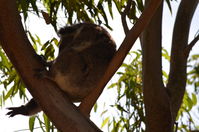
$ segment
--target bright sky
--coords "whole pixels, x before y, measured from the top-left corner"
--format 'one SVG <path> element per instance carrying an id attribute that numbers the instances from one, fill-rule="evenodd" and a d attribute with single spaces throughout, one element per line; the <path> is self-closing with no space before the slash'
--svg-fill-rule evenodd
<path id="1" fill-rule="evenodd" d="M 19 106 L 23 104 L 23 102 L 18 99 L 14 99 L 12 104 L 11 102 L 7 101 L 5 107 L 1 110 L 0 111 L 0 131 L 3 132 L 16 132 L 20 130 L 27 129 L 28 129 L 28 120 L 29 118 L 24 116 L 20 116 L 20 115 L 13 118 L 7 118 L 9 117 L 4 115 L 7 113 L 6 107 L 15 106 Z M 176 1 L 172 1 L 172 6 L 173 14 L 171 15 L 166 4 L 165 5 L 163 17 L 163 36 L 162 34 L 163 40 L 163 47 L 169 49 L 170 47 L 172 31 L 173 26 L 174 22 L 174 17 L 175 19 L 178 4 Z M 42 20 L 38 20 L 37 16 L 33 16 L 29 21 L 30 25 L 30 30 L 34 33 L 32 34 L 37 34 L 44 42 L 51 38 L 56 34 L 51 31 L 53 31 L 51 26 L 44 24 L 46 23 Z M 124 37 L 123 30 L 120 17 L 117 15 L 115 15 L 114 20 L 109 24 L 113 26 L 113 32 L 112 30 L 111 34 L 115 40 L 118 46 L 120 45 Z M 199 8 L 197 8 L 193 20 L 190 33 L 190 42 L 194 37 L 195 33 L 199 30 Z M 108 101 L 108 104 L 106 105 L 107 109 L 109 109 L 109 105 L 115 98 L 115 96 L 112 91 L 108 90 L 106 90 L 101 96 L 99 101 L 101 102 Z M 100 115 L 95 113 L 91 115 L 91 119 L 100 127 L 101 123 Z M 195 46 L 192 51 L 192 53 L 198 53 L 199 49 L 199 41 Z M 140 46 L 137 42 L 132 49 L 133 50 Z M 168 70 L 168 64 L 163 64 L 164 68 Z M 101 112 L 103 108 L 102 106 L 100 110 L 98 106 L 99 112 L 100 114 Z M 108 113 L 112 115 L 111 111 Z M 22 132 L 26 132 L 28 131 L 24 131 Z M 103 130 L 106 131 L 106 129 Z M 42 131 L 37 131 L 40 132 Z"/>

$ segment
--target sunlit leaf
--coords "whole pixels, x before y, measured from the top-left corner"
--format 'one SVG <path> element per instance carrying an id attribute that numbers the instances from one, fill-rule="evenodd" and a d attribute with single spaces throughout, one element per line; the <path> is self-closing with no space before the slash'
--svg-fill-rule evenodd
<path id="1" fill-rule="evenodd" d="M 162 48 L 162 56 L 168 61 L 170 61 L 170 57 L 168 51 L 166 49 Z"/>
<path id="2" fill-rule="evenodd" d="M 98 103 L 95 103 L 94 108 L 94 112 L 97 112 L 98 105 L 96 104 Z"/>
<path id="3" fill-rule="evenodd" d="M 29 120 L 29 128 L 31 132 L 33 132 L 34 128 L 35 121 L 35 117 L 33 116 L 34 117 L 30 117 Z"/>
<path id="4" fill-rule="evenodd" d="M 50 122 L 48 118 L 45 114 L 43 114 L 44 122 L 46 130 L 46 132 L 50 132 Z"/>
<path id="5" fill-rule="evenodd" d="M 109 117 L 106 117 L 103 121 L 101 125 L 101 129 L 102 128 L 108 123 L 109 119 Z"/>
<path id="6" fill-rule="evenodd" d="M 99 115 L 102 116 L 109 110 L 105 110 Z"/>
<path id="7" fill-rule="evenodd" d="M 196 105 L 197 103 L 197 98 L 196 94 L 192 93 L 192 101 L 193 105 Z"/>

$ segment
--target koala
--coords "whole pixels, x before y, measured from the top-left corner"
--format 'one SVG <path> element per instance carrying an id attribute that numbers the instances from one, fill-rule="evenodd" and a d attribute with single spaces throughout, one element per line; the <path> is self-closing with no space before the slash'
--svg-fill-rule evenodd
<path id="1" fill-rule="evenodd" d="M 55 82 L 59 87 L 69 98 L 73 102 L 80 102 L 96 87 L 97 83 L 102 77 L 109 63 L 116 52 L 116 45 L 114 41 L 108 32 L 102 27 L 94 24 L 88 23 L 81 23 L 70 26 L 67 26 L 60 29 L 58 33 L 60 37 L 59 52 L 57 57 L 54 61 L 49 64 L 51 64 L 48 70 L 43 76 Z M 41 109 L 35 100 L 31 99 L 27 104 L 19 107 L 12 107 L 7 109 L 11 110 L 6 114 L 12 117 L 19 114 L 26 115 L 31 115 L 35 114 L 41 110 Z"/>

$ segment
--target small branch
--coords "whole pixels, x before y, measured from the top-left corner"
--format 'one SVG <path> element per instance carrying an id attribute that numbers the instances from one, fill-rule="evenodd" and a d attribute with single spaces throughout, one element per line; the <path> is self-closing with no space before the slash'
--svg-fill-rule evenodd
<path id="1" fill-rule="evenodd" d="M 173 123 L 175 124 L 175 132 L 177 132 L 178 128 L 178 122 Z"/>
<path id="2" fill-rule="evenodd" d="M 128 35 L 126 34 L 130 31 L 129 30 L 126 20 L 126 16 L 130 9 L 132 2 L 132 0 L 128 0 L 127 4 L 124 10 L 121 14 L 121 18 L 124 31 L 125 35 Z"/>
<path id="3" fill-rule="evenodd" d="M 189 43 L 191 44 L 187 44 L 189 45 L 185 48 L 185 56 L 188 57 L 190 52 L 193 47 L 197 42 L 199 39 L 199 34 Z"/>
<path id="4" fill-rule="evenodd" d="M 51 22 L 52 22 L 50 17 L 48 13 L 47 13 L 42 10 L 41 11 L 42 15 L 47 25 L 51 24 Z"/>
<path id="5" fill-rule="evenodd" d="M 148 24 L 162 1 L 163 0 L 151 0 L 149 4 L 149 6 L 147 6 L 140 17 L 136 23 L 125 38 L 117 52 L 110 63 L 104 75 L 100 81 L 99 81 L 97 86 L 96 87 L 82 102 L 79 107 L 81 112 L 86 115 L 90 115 L 89 114 L 92 108 L 96 102 L 98 98 L 101 94 L 105 86 L 117 70 L 121 65 L 126 56 L 127 55 L 137 39 Z"/>

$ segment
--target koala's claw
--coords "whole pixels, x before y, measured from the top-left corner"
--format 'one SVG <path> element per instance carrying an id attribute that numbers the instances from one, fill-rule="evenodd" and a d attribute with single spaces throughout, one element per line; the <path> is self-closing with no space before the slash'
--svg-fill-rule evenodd
<path id="1" fill-rule="evenodd" d="M 35 73 L 34 76 L 38 78 L 43 78 L 47 77 L 48 71 L 45 69 L 34 69 Z"/>
<path id="2" fill-rule="evenodd" d="M 23 105 L 19 107 L 10 107 L 6 109 L 11 110 L 5 115 L 8 115 L 10 117 L 14 117 L 14 116 L 19 114 L 26 115 L 27 113 L 26 114 L 26 109 Z"/>

